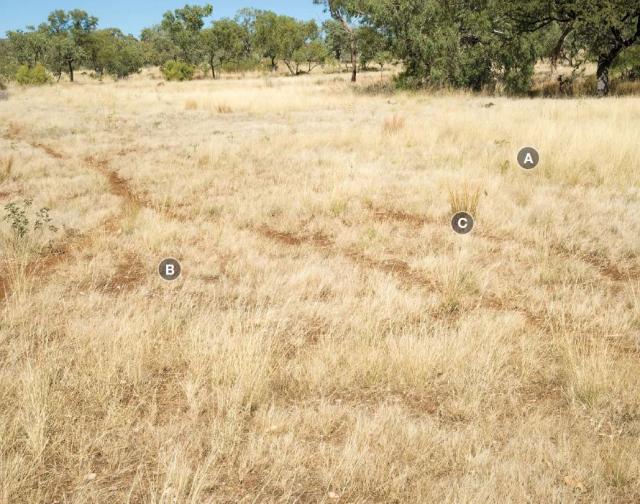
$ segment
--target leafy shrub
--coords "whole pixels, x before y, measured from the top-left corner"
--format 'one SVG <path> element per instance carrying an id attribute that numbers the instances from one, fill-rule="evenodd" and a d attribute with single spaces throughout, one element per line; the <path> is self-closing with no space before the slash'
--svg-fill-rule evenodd
<path id="1" fill-rule="evenodd" d="M 51 224 L 52 220 L 49 214 L 49 208 L 42 208 L 34 213 L 32 217 L 29 216 L 29 211 L 32 205 L 33 201 L 28 199 L 20 203 L 11 202 L 5 206 L 5 216 L 3 220 L 9 222 L 14 235 L 16 239 L 22 239 L 26 238 L 30 231 L 37 232 L 37 231 L 48 230 L 52 232 L 56 232 L 57 228 Z"/>
<path id="2" fill-rule="evenodd" d="M 51 78 L 43 65 L 39 64 L 31 68 L 26 65 L 23 65 L 19 67 L 16 73 L 16 81 L 22 85 L 43 85 L 50 82 Z"/>
<path id="3" fill-rule="evenodd" d="M 165 78 L 170 81 L 185 81 L 194 79 L 195 67 L 187 63 L 174 61 L 167 61 L 161 69 L 161 70 Z"/>
<path id="4" fill-rule="evenodd" d="M 628 49 L 619 56 L 613 66 L 615 72 L 621 76 L 624 79 L 632 81 L 636 81 L 640 80 L 640 46 L 636 46 Z"/>

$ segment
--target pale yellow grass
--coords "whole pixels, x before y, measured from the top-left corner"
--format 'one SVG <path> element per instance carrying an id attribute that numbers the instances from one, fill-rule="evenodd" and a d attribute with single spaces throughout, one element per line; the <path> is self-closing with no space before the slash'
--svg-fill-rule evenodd
<path id="1" fill-rule="evenodd" d="M 640 284 L 640 173 L 637 169 L 640 104 L 636 99 L 558 101 L 491 99 L 457 96 L 400 95 L 376 98 L 352 91 L 344 76 L 176 82 L 159 87 L 149 79 L 13 90 L 0 110 L 2 159 L 13 159 L 12 168 L 0 185 L 0 204 L 26 197 L 50 209 L 60 233 L 31 237 L 37 243 L 18 258 L 2 253 L 0 275 L 7 294 L 0 307 L 0 502 L 637 502 L 640 498 Z M 449 225 L 452 210 L 469 206 L 478 219 L 472 235 L 456 237 Z M 166 284 L 157 275 L 157 264 L 165 257 L 179 258 L 185 271 L 181 280 Z M 531 173 L 516 167 L 517 150 L 530 144 L 541 151 L 541 165 Z M 19 277 L 7 275 L 18 259 L 25 265 Z M 3 223 L 3 246 L 10 240 L 7 223 Z M 42 249 L 49 239 L 61 253 Z"/>

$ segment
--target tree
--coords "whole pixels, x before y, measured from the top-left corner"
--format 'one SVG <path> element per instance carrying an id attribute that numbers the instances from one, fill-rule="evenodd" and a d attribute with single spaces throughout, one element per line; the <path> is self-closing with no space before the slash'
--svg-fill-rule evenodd
<path id="1" fill-rule="evenodd" d="M 303 22 L 288 16 L 282 16 L 269 11 L 251 11 L 245 10 L 243 13 L 245 20 L 253 18 L 248 22 L 253 28 L 254 33 L 253 38 L 254 44 L 261 56 L 269 59 L 272 72 L 277 70 L 278 60 L 282 60 L 292 75 L 299 72 L 299 66 L 305 58 L 300 51 L 304 49 L 306 44 L 319 39 L 319 30 L 315 21 Z"/>
<path id="2" fill-rule="evenodd" d="M 17 69 L 17 63 L 14 58 L 11 45 L 8 39 L 0 39 L 0 90 L 2 87 L 2 83 L 14 76 Z"/>
<path id="3" fill-rule="evenodd" d="M 144 53 L 143 48 L 139 41 L 132 36 L 125 36 L 119 29 L 106 29 L 93 32 L 89 40 L 87 50 L 89 63 L 101 79 L 105 72 L 117 78 L 125 78 L 134 73 L 139 72 L 144 63 Z"/>
<path id="4" fill-rule="evenodd" d="M 254 41 L 262 56 L 269 59 L 271 64 L 271 72 L 277 71 L 277 60 L 281 53 L 282 20 L 280 16 L 270 11 L 253 11 L 254 18 L 253 22 L 254 30 Z"/>
<path id="5" fill-rule="evenodd" d="M 385 65 L 393 61 L 393 56 L 391 52 L 387 50 L 383 50 L 376 53 L 373 59 L 374 62 L 380 67 L 380 71 L 383 72 Z"/>
<path id="6" fill-rule="evenodd" d="M 360 15 L 361 11 L 358 7 L 358 0 L 314 0 L 314 3 L 324 5 L 334 20 L 340 23 L 348 39 L 351 58 L 352 74 L 351 81 L 356 83 L 357 77 L 357 65 L 358 55 L 357 34 L 356 30 L 351 24 L 354 18 Z"/>
<path id="7" fill-rule="evenodd" d="M 141 40 L 144 53 L 145 63 L 150 65 L 163 66 L 167 61 L 172 60 L 177 61 L 179 49 L 174 44 L 168 34 L 158 25 L 142 30 L 141 36 Z"/>
<path id="8" fill-rule="evenodd" d="M 86 57 L 92 33 L 96 29 L 98 22 L 97 18 L 89 15 L 84 11 L 76 9 L 68 12 L 61 10 L 54 11 L 49 15 L 47 28 L 50 36 L 51 44 L 52 66 L 59 77 L 64 67 L 67 71 L 71 82 L 74 82 L 74 68 Z"/>
<path id="9" fill-rule="evenodd" d="M 200 33 L 205 23 L 204 19 L 212 15 L 213 9 L 209 3 L 202 6 L 197 6 L 185 5 L 183 8 L 165 12 L 161 23 L 160 28 L 172 43 L 177 50 L 177 54 L 174 55 L 174 59 L 179 59 L 190 64 L 198 64 L 201 58 L 201 42 Z"/>
<path id="10" fill-rule="evenodd" d="M 68 72 L 70 81 L 74 83 L 74 70 L 77 64 L 84 58 L 85 54 L 80 47 L 78 47 L 71 36 L 66 33 L 59 33 L 53 35 L 50 40 L 49 67 L 59 80 L 64 72 Z"/>
<path id="11" fill-rule="evenodd" d="M 303 63 L 307 65 L 307 72 L 310 73 L 315 68 L 325 62 L 327 55 L 327 48 L 320 39 L 314 39 L 305 43 L 303 47 L 297 50 L 294 55 L 294 60 L 296 64 L 296 73 L 300 74 L 300 67 Z"/>
<path id="12" fill-rule="evenodd" d="M 597 91 L 600 96 L 609 94 L 609 72 L 618 57 L 626 50 L 640 42 L 640 2 L 636 0 L 552 0 L 545 2 L 530 0 L 513 4 L 504 0 L 507 4 L 506 12 L 516 24 L 520 33 L 535 32 L 553 24 L 560 25 L 561 35 L 556 46 L 560 49 L 568 44 L 573 44 L 574 52 L 585 51 L 597 64 Z"/>
<path id="13" fill-rule="evenodd" d="M 18 64 L 22 65 L 26 65 L 31 68 L 38 64 L 45 64 L 47 55 L 49 48 L 49 37 L 48 30 L 46 25 L 42 25 L 37 29 L 31 26 L 25 31 L 20 30 L 7 32 L 8 42 L 13 57 Z"/>
<path id="14" fill-rule="evenodd" d="M 375 60 L 377 54 L 387 50 L 387 42 L 384 36 L 379 31 L 372 27 L 368 26 L 362 26 L 357 29 L 356 37 L 358 44 L 358 50 L 361 68 L 367 70 L 368 63 Z"/>
<path id="15" fill-rule="evenodd" d="M 637 81 L 640 80 L 640 45 L 633 46 L 635 47 L 630 48 L 620 55 L 616 61 L 613 68 L 617 70 L 623 78 L 633 81 Z"/>
<path id="16" fill-rule="evenodd" d="M 307 61 L 307 57 L 312 53 L 306 51 L 313 50 L 312 42 L 318 41 L 319 31 L 315 21 L 303 22 L 287 16 L 280 16 L 277 42 L 278 52 L 287 67 L 292 75 L 298 75 L 300 72 L 300 65 Z"/>
<path id="17" fill-rule="evenodd" d="M 374 26 L 390 41 L 393 53 L 405 63 L 404 71 L 400 77 L 401 82 L 409 86 L 431 86 L 464 88 L 479 90 L 502 84 L 509 92 L 522 92 L 530 84 L 536 57 L 533 38 L 527 34 L 513 38 L 506 17 L 500 15 L 497 0 L 432 0 L 424 2 L 409 0 L 361 0 L 361 17 L 365 23 Z"/>
<path id="18" fill-rule="evenodd" d="M 341 23 L 333 19 L 329 19 L 324 22 L 322 26 L 322 30 L 324 37 L 325 43 L 328 49 L 333 55 L 338 62 L 341 62 L 344 54 L 348 54 L 350 51 L 349 38 Z"/>
<path id="19" fill-rule="evenodd" d="M 233 61 L 238 61 L 246 54 L 248 46 L 249 33 L 246 27 L 231 19 L 222 19 L 214 22 L 212 26 L 202 31 L 202 42 L 204 51 L 214 79 L 216 78 L 216 67 L 226 64 Z"/>

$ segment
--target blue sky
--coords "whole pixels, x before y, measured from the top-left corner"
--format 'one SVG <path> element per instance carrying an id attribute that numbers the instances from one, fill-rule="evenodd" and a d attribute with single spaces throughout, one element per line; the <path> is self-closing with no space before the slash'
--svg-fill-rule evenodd
<path id="1" fill-rule="evenodd" d="M 161 20 L 163 12 L 180 7 L 186 3 L 193 4 L 211 3 L 214 8 L 214 18 L 225 17 L 232 17 L 240 8 L 249 7 L 272 10 L 281 14 L 286 14 L 297 18 L 322 20 L 326 17 L 321 6 L 314 5 L 312 0 L 163 0 L 0 0 L 0 38 L 8 30 L 23 29 L 28 25 L 36 25 L 44 21 L 52 10 L 80 8 L 99 18 L 99 27 L 117 27 L 128 33 L 139 35 L 141 29 L 157 23 Z"/>

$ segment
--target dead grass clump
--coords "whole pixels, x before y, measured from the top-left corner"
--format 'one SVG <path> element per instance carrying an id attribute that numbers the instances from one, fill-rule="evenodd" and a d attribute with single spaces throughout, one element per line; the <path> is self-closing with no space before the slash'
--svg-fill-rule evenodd
<path id="1" fill-rule="evenodd" d="M 640 95 L 640 81 L 622 81 L 616 82 L 612 85 L 612 94 L 618 96 L 625 96 Z"/>
<path id="2" fill-rule="evenodd" d="M 460 188 L 455 189 L 449 188 L 448 193 L 449 200 L 451 211 L 454 214 L 460 212 L 466 212 L 474 216 L 477 216 L 477 211 L 480 199 L 481 193 L 480 189 L 474 189 L 465 184 Z"/>
<path id="3" fill-rule="evenodd" d="M 185 110 L 196 110 L 198 109 L 198 105 L 197 101 L 193 100 L 187 100 L 185 103 Z"/>
<path id="4" fill-rule="evenodd" d="M 395 113 L 394 115 L 385 119 L 383 127 L 384 132 L 388 134 L 396 134 L 406 126 L 406 120 L 402 117 Z"/>
<path id="5" fill-rule="evenodd" d="M 223 103 L 220 103 L 215 106 L 215 109 L 218 113 L 223 114 L 228 114 L 233 112 L 233 111 L 232 107 L 228 105 Z"/>
<path id="6" fill-rule="evenodd" d="M 394 82 L 390 80 L 380 80 L 355 88 L 355 91 L 360 94 L 376 96 L 379 95 L 386 96 L 390 96 L 396 93 L 397 88 Z"/>
<path id="7" fill-rule="evenodd" d="M 14 160 L 13 156 L 9 156 L 0 158 L 0 183 L 6 181 L 10 176 L 12 171 Z"/>

